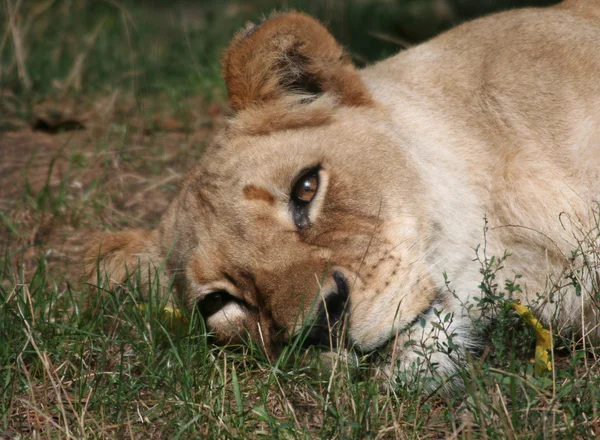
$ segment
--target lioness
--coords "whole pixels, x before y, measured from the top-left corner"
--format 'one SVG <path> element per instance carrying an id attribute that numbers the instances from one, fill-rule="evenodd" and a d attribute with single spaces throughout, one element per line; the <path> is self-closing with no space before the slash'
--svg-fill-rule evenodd
<path id="1" fill-rule="evenodd" d="M 594 207 L 600 195 L 600 1 L 568 0 L 553 8 L 513 10 L 476 20 L 362 70 L 357 70 L 334 38 L 315 20 L 298 12 L 276 15 L 237 34 L 223 57 L 223 72 L 234 114 L 198 166 L 186 177 L 157 229 L 104 234 L 91 242 L 86 258 L 88 280 L 95 280 L 98 268 L 118 284 L 140 263 L 145 276 L 149 265 L 162 268 L 189 308 L 198 306 L 219 342 L 228 343 L 249 335 L 272 356 L 292 336 L 304 331 L 306 344 L 336 346 L 336 328 L 344 324 L 346 344 L 365 352 L 391 347 L 388 360 L 406 371 L 416 365 L 436 365 L 440 377 L 450 377 L 461 354 L 478 347 L 473 328 L 482 278 L 474 247 L 489 256 L 512 252 L 497 275 L 498 282 L 522 275 L 513 297 L 525 304 L 541 299 L 536 310 L 542 319 L 590 335 L 597 334 L 597 306 L 591 293 L 596 282 L 595 238 L 584 235 L 595 227 Z M 488 232 L 484 238 L 484 218 L 488 218 Z M 432 349 L 426 356 L 422 344 Z"/>

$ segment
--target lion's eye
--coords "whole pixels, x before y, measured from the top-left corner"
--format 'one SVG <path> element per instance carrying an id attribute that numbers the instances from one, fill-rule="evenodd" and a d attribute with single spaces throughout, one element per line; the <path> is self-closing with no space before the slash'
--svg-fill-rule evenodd
<path id="1" fill-rule="evenodd" d="M 318 170 L 311 170 L 310 172 L 302 176 L 296 183 L 293 189 L 292 195 L 295 200 L 301 202 L 307 203 L 311 202 L 315 195 L 317 191 L 319 182 L 318 175 Z"/>
<path id="2" fill-rule="evenodd" d="M 299 180 L 294 188 L 293 195 L 297 200 L 304 202 L 310 202 L 314 197 L 317 191 L 318 185 L 318 175 L 316 174 L 306 175 Z"/>
<path id="3" fill-rule="evenodd" d="M 294 221 L 298 229 L 303 229 L 310 225 L 309 212 L 310 202 L 313 200 L 319 189 L 319 173 L 320 167 L 316 166 L 300 175 L 293 185 L 290 197 L 290 207 Z"/>
<path id="4" fill-rule="evenodd" d="M 205 319 L 213 315 L 221 310 L 227 303 L 231 302 L 234 298 L 228 293 L 224 291 L 216 291 L 208 294 L 197 303 L 197 306 L 201 314 Z"/>

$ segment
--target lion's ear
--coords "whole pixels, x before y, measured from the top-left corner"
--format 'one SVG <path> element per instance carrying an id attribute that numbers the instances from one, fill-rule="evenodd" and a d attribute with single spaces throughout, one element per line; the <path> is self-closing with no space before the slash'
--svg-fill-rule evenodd
<path id="1" fill-rule="evenodd" d="M 253 104 L 263 103 L 294 94 L 303 97 L 311 97 L 327 92 L 333 94 L 345 105 L 358 106 L 371 104 L 371 98 L 357 71 L 346 54 L 330 33 L 315 19 L 300 13 L 289 13 L 274 16 L 257 26 L 248 26 L 236 35 L 225 54 L 223 60 L 223 71 L 232 107 L 236 110 L 241 110 Z"/>
<path id="2" fill-rule="evenodd" d="M 109 288 L 124 282 L 127 278 L 140 273 L 142 285 L 152 281 L 149 277 L 154 277 L 162 263 L 162 259 L 159 249 L 157 231 L 134 230 L 121 232 L 101 234 L 93 238 L 87 247 L 84 259 L 86 282 L 95 285 L 100 280 L 108 280 Z"/>

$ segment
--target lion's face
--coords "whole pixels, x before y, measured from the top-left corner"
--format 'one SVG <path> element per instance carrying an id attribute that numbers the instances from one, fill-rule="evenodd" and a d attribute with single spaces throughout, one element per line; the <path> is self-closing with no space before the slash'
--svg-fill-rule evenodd
<path id="1" fill-rule="evenodd" d="M 318 47 L 332 45 L 328 51 L 311 53 L 312 38 L 326 31 L 317 23 L 303 15 L 293 14 L 275 18 L 236 39 L 225 58 L 225 73 L 233 106 L 238 112 L 196 169 L 188 175 L 157 231 L 106 235 L 92 246 L 88 258 L 89 267 L 94 267 L 100 243 L 103 266 L 115 278 L 123 274 L 122 266 L 148 260 L 157 266 L 166 258 L 168 271 L 189 307 L 198 307 L 219 340 L 226 343 L 248 334 L 270 353 L 309 323 L 307 342 L 327 346 L 336 344 L 337 329 L 345 321 L 349 342 L 366 351 L 380 347 L 429 308 L 435 293 L 424 261 L 423 240 L 430 232 L 418 208 L 421 185 L 416 168 L 401 147 L 404 139 L 388 126 L 386 112 L 372 103 L 359 77 L 328 33 Z M 305 82 L 310 89 L 297 89 Z M 294 71 L 286 78 L 286 67 Z"/>
<path id="2" fill-rule="evenodd" d="M 409 168 L 400 171 L 396 165 L 405 161 L 399 150 L 393 148 L 392 141 L 369 124 L 364 129 L 351 122 L 360 113 L 369 121 L 363 110 L 341 110 L 329 124 L 308 129 L 283 130 L 260 136 L 241 136 L 223 140 L 205 158 L 205 164 L 187 179 L 169 215 L 170 229 L 182 238 L 173 237 L 177 264 L 185 274 L 188 305 L 197 304 L 220 339 L 229 340 L 245 328 L 262 343 L 285 339 L 296 333 L 309 317 L 316 321 L 308 339 L 328 346 L 330 334 L 327 327 L 335 327 L 347 305 L 351 340 L 366 349 L 378 346 L 389 338 L 392 327 L 402 327 L 426 307 L 432 293 L 418 262 L 419 219 L 412 215 L 419 182 Z M 402 182 L 399 189 L 390 191 L 389 181 Z M 365 163 L 361 159 L 365 150 L 370 150 L 370 161 Z"/>

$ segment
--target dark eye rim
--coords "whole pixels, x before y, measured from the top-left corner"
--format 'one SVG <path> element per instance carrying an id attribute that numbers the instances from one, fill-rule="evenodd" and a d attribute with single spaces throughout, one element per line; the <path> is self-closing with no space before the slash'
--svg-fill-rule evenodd
<path id="1" fill-rule="evenodd" d="M 214 315 L 224 308 L 228 304 L 232 302 L 241 303 L 241 301 L 225 290 L 216 290 L 207 294 L 196 303 L 196 307 L 205 320 Z"/>
<path id="2" fill-rule="evenodd" d="M 310 225 L 309 212 L 310 203 L 319 195 L 321 181 L 320 176 L 321 164 L 310 167 L 308 167 L 299 172 L 291 187 L 290 194 L 290 207 L 295 224 L 300 231 Z M 297 187 L 302 181 L 308 177 L 314 177 L 317 179 L 317 183 L 315 193 L 310 201 L 305 201 L 294 196 Z"/>

